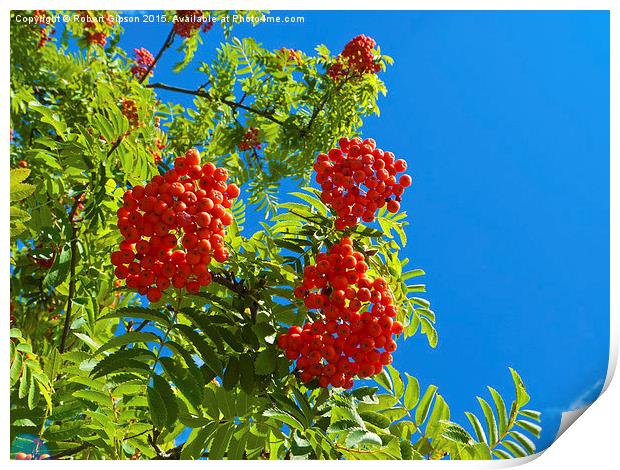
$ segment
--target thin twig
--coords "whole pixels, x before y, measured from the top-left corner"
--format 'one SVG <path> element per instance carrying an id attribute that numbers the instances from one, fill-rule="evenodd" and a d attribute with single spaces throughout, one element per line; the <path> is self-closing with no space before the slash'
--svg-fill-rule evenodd
<path id="1" fill-rule="evenodd" d="M 174 29 L 174 24 L 170 32 L 167 37 L 166 40 L 160 49 L 153 61 L 146 70 L 145 72 L 139 80 L 138 83 L 143 83 L 144 81 L 149 75 L 161 57 L 164 51 L 170 47 L 174 41 L 175 34 Z"/>
<path id="2" fill-rule="evenodd" d="M 77 228 L 76 224 L 73 220 L 75 214 L 81 201 L 81 199 L 84 193 L 81 193 L 75 197 L 74 203 L 69 213 L 69 220 L 71 225 L 70 236 L 71 234 L 70 247 L 71 254 L 70 263 L 70 277 L 66 313 L 59 351 L 62 353 L 65 351 L 65 346 L 68 334 L 69 334 L 73 301 L 75 295 L 76 279 L 75 275 L 77 260 Z"/>
<path id="3" fill-rule="evenodd" d="M 332 95 L 338 93 L 353 75 L 348 75 L 342 79 L 335 89 L 331 89 L 326 92 L 318 106 L 314 109 L 310 119 L 308 123 L 302 133 L 305 134 L 309 132 L 314 122 L 327 103 L 327 102 Z"/>
<path id="4" fill-rule="evenodd" d="M 275 117 L 270 113 L 245 105 L 239 102 L 232 101 L 225 98 L 215 98 L 207 92 L 199 88 L 200 89 L 195 90 L 173 86 L 161 83 L 146 84 L 147 88 L 163 89 L 163 90 L 181 93 L 201 97 L 213 102 L 220 102 L 226 105 L 232 109 L 242 109 L 262 117 L 282 126 L 285 125 L 285 122 Z"/>

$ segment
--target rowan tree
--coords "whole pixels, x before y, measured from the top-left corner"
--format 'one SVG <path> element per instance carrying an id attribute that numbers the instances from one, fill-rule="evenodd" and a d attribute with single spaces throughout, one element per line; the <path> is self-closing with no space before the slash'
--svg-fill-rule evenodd
<path id="1" fill-rule="evenodd" d="M 321 44 L 311 54 L 286 47 L 268 51 L 250 37 L 236 38 L 233 26 L 202 21 L 201 13 L 217 17 L 230 12 L 166 11 L 170 24 L 159 51 L 121 49 L 118 45 L 123 29 L 108 11 L 68 12 L 81 18 L 56 31 L 49 11 L 14 12 L 32 18 L 33 22 L 11 22 L 11 440 L 14 459 L 481 459 L 519 457 L 535 452 L 532 436 L 539 436 L 539 413 L 524 408 L 530 399 L 518 374 L 510 368 L 516 391 L 509 407 L 497 391 L 489 387 L 490 400 L 479 398 L 482 414 L 467 413 L 465 423 L 452 415 L 437 386 L 398 371 L 390 364 L 398 344 L 426 337 L 430 347 L 436 347 L 435 315 L 416 278 L 425 274 L 399 255 L 407 243 L 407 202 L 416 166 L 390 151 L 390 142 L 363 133 L 363 118 L 379 113 L 378 100 L 387 91 L 381 78 L 392 61 L 368 35 L 360 35 L 334 53 Z M 159 81 L 159 58 L 174 46 L 184 52 L 173 84 Z M 215 47 L 208 34 L 224 26 L 225 38 L 210 63 L 197 63 L 193 56 L 198 47 Z M 195 66 L 204 76 L 204 86 L 185 87 L 183 69 Z M 167 96 L 193 95 L 190 107 L 160 98 L 163 89 Z M 265 218 L 254 233 L 244 228 L 248 215 Z M 281 182 L 295 182 L 299 190 L 282 195 Z M 256 11 L 238 11 L 246 19 L 264 14 Z"/>

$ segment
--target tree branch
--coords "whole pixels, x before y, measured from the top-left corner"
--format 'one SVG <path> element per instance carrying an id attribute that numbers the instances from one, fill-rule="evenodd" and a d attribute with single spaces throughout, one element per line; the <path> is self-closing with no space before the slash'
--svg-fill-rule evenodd
<path id="1" fill-rule="evenodd" d="M 318 106 L 314 109 L 310 119 L 308 123 L 304 129 L 303 128 L 302 134 L 307 134 L 310 130 L 314 122 L 327 103 L 327 102 L 332 95 L 338 93 L 344 86 L 353 75 L 348 75 L 342 79 L 335 89 L 331 89 L 326 92 Z"/>
<path id="2" fill-rule="evenodd" d="M 84 192 L 75 197 L 73 205 L 69 213 L 69 219 L 71 226 L 70 235 L 71 233 L 70 248 L 71 253 L 70 264 L 70 277 L 66 313 L 59 351 L 63 353 L 65 350 L 66 341 L 69 333 L 70 327 L 73 299 L 75 295 L 76 280 L 75 275 L 77 260 L 77 226 L 73 219 Z"/>
<path id="3" fill-rule="evenodd" d="M 227 273 L 212 273 L 212 281 L 227 288 L 236 294 L 244 296 L 247 295 L 248 291 L 243 282 L 238 282 L 234 280 L 234 277 L 231 277 L 230 273 L 226 272 Z"/>
<path id="4" fill-rule="evenodd" d="M 270 113 L 243 104 L 239 102 L 232 101 L 225 98 L 215 98 L 208 93 L 208 92 L 201 89 L 194 90 L 168 85 L 161 83 L 146 84 L 147 88 L 161 89 L 169 91 L 181 93 L 201 97 L 213 102 L 219 102 L 224 104 L 234 110 L 237 109 L 242 109 L 262 117 L 284 127 L 285 122 L 275 117 Z"/>
<path id="5" fill-rule="evenodd" d="M 145 72 L 139 80 L 138 83 L 143 83 L 144 81 L 149 75 L 161 57 L 164 51 L 170 47 L 174 41 L 175 34 L 174 29 L 174 24 L 164 43 L 155 57 L 153 63 L 147 68 Z"/>

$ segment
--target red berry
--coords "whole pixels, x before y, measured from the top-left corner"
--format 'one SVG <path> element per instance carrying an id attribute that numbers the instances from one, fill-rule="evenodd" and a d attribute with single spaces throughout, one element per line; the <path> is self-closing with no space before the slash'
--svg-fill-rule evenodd
<path id="1" fill-rule="evenodd" d="M 159 289 L 155 288 L 150 288 L 147 292 L 147 297 L 149 301 L 154 303 L 159 301 L 161 299 L 162 295 L 161 291 Z"/>

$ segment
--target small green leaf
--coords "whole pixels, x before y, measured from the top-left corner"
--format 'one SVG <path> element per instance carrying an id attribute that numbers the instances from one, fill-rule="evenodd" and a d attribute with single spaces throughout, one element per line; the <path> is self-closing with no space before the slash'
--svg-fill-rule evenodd
<path id="1" fill-rule="evenodd" d="M 239 380 L 240 375 L 240 371 L 239 360 L 234 356 L 229 359 L 229 360 L 224 373 L 223 380 L 223 385 L 224 389 L 228 390 L 232 390 L 237 384 Z"/>
<path id="2" fill-rule="evenodd" d="M 478 441 L 482 443 L 488 443 L 487 438 L 482 425 L 477 416 L 469 412 L 465 412 L 466 416 L 472 425 Z"/>
<path id="3" fill-rule="evenodd" d="M 153 333 L 147 332 L 132 331 L 122 335 L 113 337 L 109 340 L 96 351 L 95 355 L 110 349 L 133 343 L 140 343 L 159 342 L 160 338 Z"/>
<path id="4" fill-rule="evenodd" d="M 418 380 L 414 377 L 406 373 L 405 372 L 407 379 L 407 385 L 404 396 L 404 403 L 408 410 L 413 410 L 419 401 L 420 389 Z"/>
<path id="5" fill-rule="evenodd" d="M 493 412 L 490 406 L 483 398 L 477 397 L 477 399 L 480 404 L 484 414 L 487 425 L 487 429 L 489 441 L 489 445 L 492 446 L 496 444 L 498 437 L 498 433 L 497 426 Z"/>
<path id="6" fill-rule="evenodd" d="M 166 408 L 166 424 L 169 428 L 173 428 L 178 415 L 178 411 L 179 411 L 175 395 L 167 380 L 157 374 L 152 377 L 153 381 L 153 387 L 162 399 Z"/>
<path id="7" fill-rule="evenodd" d="M 259 375 L 268 375 L 272 373 L 275 369 L 276 365 L 277 354 L 275 349 L 270 347 L 258 353 L 254 367 L 255 367 L 255 373 Z"/>
<path id="8" fill-rule="evenodd" d="M 152 422 L 154 426 L 158 429 L 162 430 L 166 426 L 167 420 L 167 416 L 166 405 L 163 399 L 157 390 L 149 386 L 147 389 L 147 400 Z"/>
<path id="9" fill-rule="evenodd" d="M 426 390 L 416 410 L 415 416 L 416 422 L 418 426 L 424 423 L 428 415 L 431 405 L 433 399 L 438 388 L 434 385 L 430 385 Z"/>

